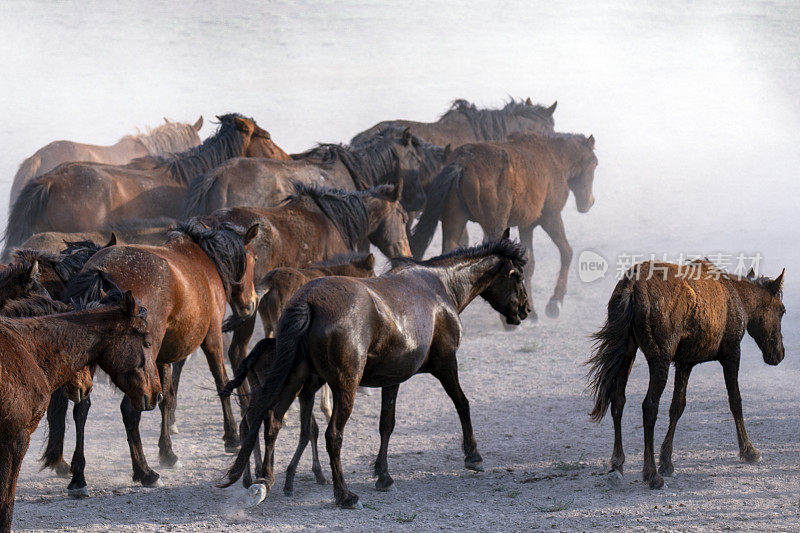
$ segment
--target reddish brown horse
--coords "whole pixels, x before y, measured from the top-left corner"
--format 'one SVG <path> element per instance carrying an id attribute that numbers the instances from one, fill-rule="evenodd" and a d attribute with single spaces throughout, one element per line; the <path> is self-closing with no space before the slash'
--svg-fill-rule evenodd
<path id="1" fill-rule="evenodd" d="M 123 166 L 117 166 L 87 163 L 67 163 L 34 180 L 24 187 L 10 212 L 6 233 L 6 253 L 35 233 L 46 231 L 77 232 L 96 230 L 107 223 L 134 218 L 154 218 L 175 215 L 182 205 L 189 181 L 233 157 L 290 157 L 271 141 L 269 133 L 258 127 L 252 119 L 235 114 L 220 117 L 221 124 L 217 132 L 200 146 L 174 156 L 141 158 Z"/>
<path id="2" fill-rule="evenodd" d="M 228 302 L 236 315 L 252 315 L 256 312 L 257 298 L 253 283 L 254 256 L 249 244 L 258 234 L 258 226 L 251 226 L 246 232 L 233 225 L 220 225 L 210 229 L 195 219 L 180 226 L 171 239 L 164 246 L 120 245 L 104 248 L 91 258 L 80 273 L 72 278 L 65 293 L 65 299 L 94 300 L 104 291 L 117 286 L 135 289 L 148 308 L 158 370 L 165 398 L 161 403 L 162 418 L 159 457 L 161 466 L 169 468 L 178 464 L 167 425 L 174 400 L 170 364 L 183 360 L 199 347 L 203 349 L 219 392 L 228 381 L 224 366 L 221 324 Z M 139 433 L 139 413 L 132 408 L 128 397 L 122 400 L 121 408 L 130 447 L 134 479 L 149 487 L 159 484 L 159 475 L 147 465 Z M 228 450 L 236 449 L 239 443 L 236 425 L 229 400 L 222 400 L 225 445 Z M 82 471 L 74 474 L 73 479 L 84 476 Z"/>
<path id="3" fill-rule="evenodd" d="M 170 122 L 165 118 L 165 124 L 143 134 L 125 136 L 113 145 L 107 146 L 93 145 L 61 140 L 52 142 L 38 150 L 21 164 L 12 184 L 10 199 L 10 206 L 14 203 L 20 191 L 30 180 L 51 170 L 62 163 L 82 161 L 115 165 L 124 165 L 136 158 L 148 156 L 161 156 L 173 153 L 182 152 L 200 144 L 199 132 L 203 123 L 202 115 L 195 124 Z"/>
<path id="4" fill-rule="evenodd" d="M 552 132 L 554 127 L 553 115 L 556 109 L 557 102 L 548 108 L 534 104 L 529 97 L 525 102 L 512 99 L 501 109 L 478 109 L 474 104 L 462 99 L 455 100 L 450 109 L 435 122 L 428 123 L 405 120 L 393 120 L 381 122 L 353 137 L 351 145 L 358 145 L 376 133 L 397 128 L 409 128 L 419 137 L 425 141 L 443 147 L 449 144 L 454 148 L 467 143 L 505 139 L 514 132 L 526 132 L 543 133 Z"/>
<path id="5" fill-rule="evenodd" d="M 591 417 L 600 422 L 610 405 L 614 424 L 614 444 L 609 481 L 613 484 L 621 483 L 624 460 L 621 425 L 627 380 L 638 349 L 644 353 L 649 367 L 650 383 L 642 406 L 644 426 L 644 457 L 643 478 L 653 490 L 663 487 L 663 476 L 671 476 L 673 472 L 672 454 L 674 430 L 686 404 L 686 390 L 691 369 L 699 363 L 716 360 L 721 364 L 737 434 L 740 457 L 747 462 L 759 462 L 761 454 L 751 443 L 744 426 L 738 380 L 741 340 L 746 332 L 755 340 L 767 364 L 776 365 L 783 360 L 785 353 L 781 331 L 781 320 L 786 310 L 781 300 L 783 273 L 775 279 L 754 276 L 740 277 L 721 271 L 708 261 L 697 261 L 684 265 L 650 262 L 637 264 L 618 282 L 608 304 L 608 316 L 605 326 L 595 335 L 596 343 L 593 357 L 589 360 L 595 403 Z M 669 425 L 662 447 L 658 472 L 655 464 L 653 438 L 660 397 L 667 383 L 670 363 L 675 364 L 675 383 Z"/>
<path id="6" fill-rule="evenodd" d="M 534 229 L 540 224 L 560 250 L 561 266 L 554 293 L 546 307 L 548 316 L 557 317 L 565 294 L 572 251 L 565 234 L 561 213 L 572 190 L 579 212 L 586 213 L 594 203 L 592 188 L 597 159 L 594 153 L 594 138 L 576 134 L 556 134 L 549 136 L 533 134 L 517 134 L 505 142 L 468 144 L 454 151 L 451 161 L 437 177 L 429 192 L 429 200 L 414 230 L 410 245 L 415 258 L 421 258 L 430 243 L 438 222 L 442 221 L 442 251 L 447 252 L 457 247 L 469 219 L 482 225 L 485 240 L 497 238 L 506 226 L 519 227 L 521 241 L 528 251 L 529 259 L 525 271 L 526 284 L 529 290 L 534 268 L 532 238 Z"/>
<path id="7" fill-rule="evenodd" d="M 0 318 L 0 351 L 3 355 L 0 369 L 0 533 L 10 533 L 16 484 L 23 458 L 29 446 L 30 436 L 43 416 L 52 392 L 67 382 L 77 370 L 91 364 L 99 364 L 117 386 L 131 398 L 132 408 L 139 410 L 153 409 L 161 399 L 162 394 L 154 361 L 153 340 L 146 317 L 148 311 L 137 304 L 130 292 L 123 293 L 111 293 L 97 308 L 43 317 L 18 319 Z"/>

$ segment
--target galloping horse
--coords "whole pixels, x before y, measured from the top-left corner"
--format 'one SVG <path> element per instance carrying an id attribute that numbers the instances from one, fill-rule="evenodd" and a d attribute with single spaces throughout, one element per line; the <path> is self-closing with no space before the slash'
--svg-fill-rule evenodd
<path id="1" fill-rule="evenodd" d="M 21 189 L 32 179 L 50 171 L 62 163 L 82 161 L 115 165 L 124 165 L 136 158 L 148 156 L 161 156 L 172 153 L 182 152 L 200 144 L 199 132 L 204 121 L 201 115 L 195 124 L 170 122 L 165 119 L 165 124 L 143 134 L 125 136 L 114 145 L 104 146 L 85 144 L 62 140 L 52 142 L 41 148 L 23 162 L 13 180 L 10 196 L 10 207 L 14 204 Z"/>
<path id="2" fill-rule="evenodd" d="M 91 163 L 65 163 L 25 185 L 10 212 L 5 236 L 6 244 L 5 254 L 35 233 L 46 231 L 75 232 L 96 230 L 106 223 L 133 218 L 152 218 L 175 215 L 183 201 L 188 183 L 198 175 L 211 169 L 233 157 L 290 157 L 271 141 L 269 133 L 258 127 L 252 119 L 235 114 L 220 116 L 221 124 L 217 132 L 200 146 L 173 156 L 139 158 L 124 166 L 116 166 Z"/>
<path id="3" fill-rule="evenodd" d="M 429 192 L 429 199 L 410 240 L 414 258 L 421 258 L 433 237 L 438 221 L 442 221 L 442 253 L 458 247 L 468 219 L 481 224 L 485 239 L 494 239 L 508 226 L 518 226 L 521 241 L 528 251 L 529 259 L 525 271 L 525 281 L 529 291 L 534 268 L 532 241 L 534 229 L 540 224 L 560 250 L 561 266 L 554 293 L 546 307 L 547 316 L 557 317 L 565 294 L 572 251 L 565 234 L 561 213 L 571 190 L 575 196 L 578 211 L 585 214 L 594 203 L 592 188 L 597 159 L 594 153 L 594 138 L 576 134 L 554 134 L 549 136 L 533 134 L 515 134 L 506 142 L 468 144 L 455 150 L 450 162 L 437 177 Z"/>
<path id="4" fill-rule="evenodd" d="M 280 320 L 275 358 L 266 380 L 247 413 L 250 428 L 223 486 L 230 485 L 240 477 L 257 440 L 259 427 L 266 420 L 265 451 L 261 484 L 254 492 L 257 500 L 263 499 L 274 482 L 272 458 L 274 445 L 285 410 L 299 393 L 302 402 L 313 402 L 313 393 L 325 382 L 331 387 L 333 395 L 333 415 L 326 431 L 326 445 L 330 458 L 336 504 L 346 508 L 359 508 L 358 496 L 347 490 L 340 461 L 344 426 L 352 412 L 357 386 L 382 387 L 381 446 L 375 465 L 378 490 L 388 490 L 393 484 L 387 464 L 388 441 L 394 425 L 394 407 L 399 385 L 417 373 L 429 373 L 438 379 L 454 403 L 462 424 L 466 468 L 482 471 L 482 462 L 472 428 L 468 401 L 459 385 L 456 352 L 460 342 L 462 327 L 459 315 L 472 300 L 480 295 L 511 324 L 519 324 L 528 314 L 527 296 L 522 276 L 525 254 L 523 247 L 508 240 L 506 231 L 500 239 L 422 262 L 406 259 L 395 260 L 391 271 L 377 278 L 324 277 L 308 283 L 292 298 Z"/>
<path id="5" fill-rule="evenodd" d="M 197 178 L 191 183 L 186 198 L 185 216 L 189 217 L 207 214 L 224 207 L 274 207 L 294 192 L 293 183 L 298 182 L 354 191 L 387 183 L 403 183 L 402 205 L 408 211 L 420 210 L 424 204 L 425 196 L 420 179 L 431 179 L 443 163 L 441 152 L 417 139 L 407 129 L 397 134 L 375 134 L 356 148 L 333 144 L 324 144 L 303 153 L 292 155 L 292 160 L 286 161 L 261 158 L 236 158 Z M 420 168 L 428 168 L 429 160 L 438 160 L 433 172 L 421 177 Z"/>
<path id="6" fill-rule="evenodd" d="M 553 131 L 554 125 L 553 115 L 556 109 L 557 103 L 553 103 L 549 108 L 534 104 L 529 97 L 524 102 L 512 99 L 501 109 L 478 109 L 474 104 L 462 99 L 455 100 L 448 111 L 443 114 L 436 122 L 428 123 L 405 120 L 393 120 L 381 122 L 353 137 L 351 145 L 356 146 L 378 132 L 390 130 L 394 128 L 409 128 L 419 137 L 425 141 L 443 147 L 449 145 L 455 148 L 467 143 L 484 141 L 503 140 L 515 132 L 549 133 Z"/>
<path id="7" fill-rule="evenodd" d="M 3 355 L 0 367 L 0 485 L 0 533 L 10 533 L 16 485 L 23 458 L 29 446 L 30 436 L 43 416 L 52 392 L 63 385 L 80 369 L 88 365 L 99 364 L 112 380 L 131 400 L 132 408 L 139 410 L 151 410 L 161 399 L 161 390 L 154 362 L 152 335 L 148 327 L 147 310 L 137 304 L 130 292 L 115 292 L 91 309 L 33 318 L 0 318 L 0 350 Z"/>
<path id="8" fill-rule="evenodd" d="M 751 443 L 744 426 L 738 380 L 741 340 L 746 332 L 755 340 L 766 364 L 777 365 L 783 360 L 785 353 L 781 331 L 781 320 L 785 312 L 782 297 L 783 272 L 775 279 L 754 276 L 752 271 L 745 277 L 735 276 L 721 270 L 708 261 L 700 260 L 684 265 L 655 262 L 635 264 L 617 284 L 609 301 L 607 322 L 595 336 L 594 356 L 588 362 L 591 366 L 590 376 L 595 402 L 591 416 L 597 422 L 603 418 L 610 403 L 614 428 L 614 443 L 609 480 L 614 485 L 621 483 L 624 460 L 621 425 L 627 380 L 639 347 L 647 359 L 650 378 L 648 390 L 642 405 L 644 428 L 644 457 L 643 478 L 652 490 L 663 488 L 663 476 L 671 476 L 674 470 L 672 459 L 674 430 L 686 404 L 686 389 L 691 371 L 696 364 L 716 360 L 722 365 L 730 406 L 736 429 L 741 460 L 757 463 L 762 455 Z M 675 365 L 674 395 L 669 411 L 669 425 L 661 450 L 658 471 L 655 464 L 653 439 L 660 398 L 666 384 L 671 362 Z"/>
<path id="9" fill-rule="evenodd" d="M 104 248 L 91 258 L 80 273 L 72 278 L 65 292 L 65 299 L 94 300 L 104 291 L 116 287 L 135 289 L 148 308 L 155 358 L 163 390 L 161 436 L 159 440 L 159 457 L 161 466 L 169 468 L 178 464 L 167 425 L 174 398 L 170 364 L 183 360 L 200 346 L 205 354 L 219 392 L 228 381 L 224 365 L 221 325 L 227 302 L 237 315 L 252 315 L 256 312 L 257 298 L 253 284 L 254 257 L 249 245 L 259 231 L 256 225 L 245 231 L 233 225 L 220 225 L 210 229 L 195 219 L 181 225 L 164 246 L 118 245 Z M 140 481 L 146 487 L 160 484 L 159 475 L 147 465 L 139 433 L 140 414 L 132 407 L 130 398 L 124 397 L 121 407 L 132 459 L 134 481 Z M 231 450 L 238 448 L 238 435 L 229 400 L 222 400 L 226 449 Z M 73 473 L 73 482 L 77 478 L 84 483 L 82 470 Z"/>

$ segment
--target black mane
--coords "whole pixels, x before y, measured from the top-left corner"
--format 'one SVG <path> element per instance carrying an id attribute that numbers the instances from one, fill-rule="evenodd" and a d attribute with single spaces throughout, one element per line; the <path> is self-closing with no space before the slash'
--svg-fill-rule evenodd
<path id="1" fill-rule="evenodd" d="M 336 226 L 349 248 L 355 248 L 358 243 L 366 237 L 369 229 L 369 218 L 362 197 L 369 193 L 369 191 L 348 191 L 297 182 L 293 182 L 295 194 L 286 199 L 291 202 L 305 196 L 314 202 L 317 206 Z"/>
<path id="2" fill-rule="evenodd" d="M 428 267 L 447 267 L 468 259 L 479 259 L 493 255 L 497 255 L 502 258 L 511 261 L 514 267 L 521 270 L 527 262 L 525 249 L 519 242 L 501 238 L 496 240 L 485 242 L 476 246 L 459 248 L 445 254 L 425 260 L 417 260 L 407 257 L 391 258 L 392 269 L 398 268 L 409 265 L 416 265 Z"/>
<path id="3" fill-rule="evenodd" d="M 511 98 L 502 109 L 478 109 L 475 104 L 463 99 L 455 99 L 450 108 L 443 116 L 455 112 L 463 114 L 467 119 L 477 138 L 489 141 L 494 140 L 503 140 L 508 136 L 507 119 L 511 117 L 522 117 L 548 124 L 552 127 L 554 123 L 546 107 L 539 105 L 531 105 L 522 100 Z"/>
<path id="4" fill-rule="evenodd" d="M 25 249 L 17 250 L 13 253 L 14 260 L 12 264 L 17 263 L 25 264 L 29 266 L 35 261 L 49 265 L 63 282 L 67 282 L 70 278 L 81 270 L 85 264 L 101 247 L 91 241 L 78 241 L 80 242 L 64 243 L 68 246 L 58 254 L 46 251 Z"/>

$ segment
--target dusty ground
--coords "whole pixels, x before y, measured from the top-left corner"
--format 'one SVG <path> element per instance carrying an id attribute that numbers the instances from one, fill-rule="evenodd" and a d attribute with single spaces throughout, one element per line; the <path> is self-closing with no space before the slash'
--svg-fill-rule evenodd
<path id="1" fill-rule="evenodd" d="M 92 497 L 77 502 L 66 497 L 66 482 L 38 469 L 37 459 L 45 431 L 36 432 L 18 484 L 14 529 L 19 530 L 145 531 L 246 530 L 314 530 L 379 531 L 476 529 L 489 531 L 622 529 L 627 530 L 800 530 L 800 413 L 798 409 L 798 316 L 792 290 L 787 292 L 787 314 L 784 325 L 787 359 L 778 367 L 766 367 L 752 340 L 745 340 L 740 381 L 747 427 L 754 443 L 763 453 L 763 463 L 753 466 L 739 462 L 735 433 L 719 366 L 711 362 L 697 368 L 691 378 L 687 409 L 678 427 L 675 443 L 676 474 L 661 491 L 649 491 L 640 481 L 643 443 L 640 403 L 647 386 L 647 369 L 640 354 L 629 383 L 624 428 L 627 464 L 624 488 L 611 491 L 604 479 L 612 444 L 611 420 L 595 425 L 587 417 L 591 402 L 584 389 L 589 334 L 601 324 L 613 279 L 581 284 L 573 269 L 567 301 L 559 320 L 547 319 L 542 311 L 552 288 L 557 258 L 554 248 L 543 236 L 538 236 L 537 275 L 534 297 L 541 319 L 510 333 L 503 331 L 496 315 L 483 302 L 476 302 L 464 312 L 465 335 L 459 354 L 462 385 L 471 402 L 473 420 L 486 471 L 478 474 L 463 469 L 458 418 L 452 405 L 437 382 L 429 376 L 417 376 L 401 388 L 389 460 L 398 491 L 384 494 L 374 491 L 370 468 L 379 443 L 377 428 L 380 394 L 359 397 L 345 436 L 343 461 L 350 488 L 360 495 L 365 509 L 347 512 L 333 507 L 331 486 L 316 486 L 311 475 L 309 450 L 300 467 L 293 499 L 282 495 L 283 473 L 298 436 L 295 422 L 280 435 L 276 454 L 277 480 L 274 492 L 256 509 L 244 509 L 241 485 L 224 490 L 213 487 L 233 458 L 224 453 L 221 438 L 221 413 L 204 359 L 195 356 L 187 366 L 180 394 L 179 433 L 173 441 L 184 466 L 178 470 L 161 470 L 164 488 L 145 489 L 130 481 L 130 461 L 118 408 L 119 395 L 103 384 L 97 385 L 87 431 L 87 477 Z M 157 412 L 143 416 L 143 437 L 150 464 L 157 465 Z M 671 384 L 664 393 L 656 434 L 659 444 L 666 427 Z M 580 228 L 572 240 L 577 252 L 586 240 Z M 327 457 L 323 450 L 323 462 L 328 478 Z"/>

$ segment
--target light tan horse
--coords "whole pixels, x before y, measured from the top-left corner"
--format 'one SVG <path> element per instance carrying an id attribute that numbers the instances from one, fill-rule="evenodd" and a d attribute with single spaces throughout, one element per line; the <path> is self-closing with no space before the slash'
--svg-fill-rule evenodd
<path id="1" fill-rule="evenodd" d="M 165 118 L 166 123 L 144 133 L 124 136 L 113 145 L 95 145 L 63 140 L 53 141 L 38 150 L 21 164 L 12 184 L 9 205 L 13 205 L 23 187 L 32 179 L 48 172 L 63 163 L 76 161 L 93 162 L 114 165 L 123 165 L 138 157 L 153 156 L 182 152 L 200 144 L 201 140 L 198 134 L 203 124 L 203 117 L 201 116 L 194 124 L 170 122 Z"/>

